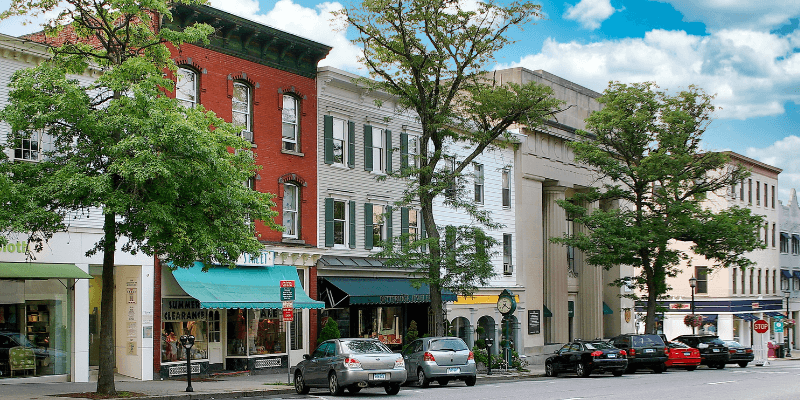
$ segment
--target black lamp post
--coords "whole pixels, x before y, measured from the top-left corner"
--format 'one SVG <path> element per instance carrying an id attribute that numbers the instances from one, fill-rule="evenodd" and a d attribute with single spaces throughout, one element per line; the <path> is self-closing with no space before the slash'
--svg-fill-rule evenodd
<path id="1" fill-rule="evenodd" d="M 697 279 L 693 276 L 689 279 L 689 283 L 691 290 L 691 312 L 694 319 L 695 311 L 695 294 L 697 283 Z M 692 326 L 693 334 L 695 334 L 695 330 L 696 328 L 693 322 Z"/>
<path id="2" fill-rule="evenodd" d="M 487 354 L 488 358 L 487 365 L 487 375 L 492 375 L 491 368 L 492 360 L 492 356 L 491 349 L 493 342 L 493 338 L 486 337 L 485 341 L 487 348 Z"/>
<path id="3" fill-rule="evenodd" d="M 179 338 L 181 345 L 185 350 L 187 365 L 187 381 L 188 385 L 186 391 L 187 392 L 193 392 L 191 381 L 191 352 L 190 350 L 193 346 L 195 342 L 195 337 L 192 335 L 183 335 Z"/>
<path id="4" fill-rule="evenodd" d="M 791 293 L 788 289 L 784 293 L 786 297 L 786 319 L 784 323 L 784 333 L 786 346 L 786 350 L 785 357 L 788 358 L 792 356 L 790 350 L 791 344 L 789 336 L 789 329 L 786 323 L 791 319 L 789 315 L 790 311 L 790 305 L 789 305 Z"/>

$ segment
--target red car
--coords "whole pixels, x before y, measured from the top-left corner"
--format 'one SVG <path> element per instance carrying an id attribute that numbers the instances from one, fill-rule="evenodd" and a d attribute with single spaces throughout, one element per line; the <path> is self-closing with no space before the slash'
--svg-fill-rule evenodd
<path id="1" fill-rule="evenodd" d="M 669 351 L 668 355 L 668 359 L 665 363 L 667 367 L 678 368 L 684 368 L 688 371 L 693 371 L 700 365 L 701 359 L 699 350 L 679 342 L 666 342 Z"/>

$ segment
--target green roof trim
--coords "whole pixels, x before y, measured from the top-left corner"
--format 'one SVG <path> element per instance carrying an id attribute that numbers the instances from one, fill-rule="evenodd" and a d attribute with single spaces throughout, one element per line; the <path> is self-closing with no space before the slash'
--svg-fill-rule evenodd
<path id="1" fill-rule="evenodd" d="M 0 263 L 0 279 L 92 279 L 92 276 L 82 270 L 74 264 L 38 263 L 18 262 L 20 263 L 9 263 Z"/>
<path id="2" fill-rule="evenodd" d="M 198 5 L 175 4 L 172 9 L 173 21 L 162 19 L 162 26 L 174 30 L 179 31 L 195 23 L 206 23 L 215 28 L 215 33 L 210 36 L 208 45 L 196 44 L 215 51 L 310 78 L 316 78 L 318 63 L 327 56 L 332 47 L 267 26 L 208 6 Z"/>

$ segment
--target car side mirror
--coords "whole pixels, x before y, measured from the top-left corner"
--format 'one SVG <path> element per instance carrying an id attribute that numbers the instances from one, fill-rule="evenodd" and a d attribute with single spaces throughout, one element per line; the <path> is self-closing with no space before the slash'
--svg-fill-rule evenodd
<path id="1" fill-rule="evenodd" d="M 303 357 L 304 360 L 310 360 L 312 358 L 310 354 L 304 354 Z"/>

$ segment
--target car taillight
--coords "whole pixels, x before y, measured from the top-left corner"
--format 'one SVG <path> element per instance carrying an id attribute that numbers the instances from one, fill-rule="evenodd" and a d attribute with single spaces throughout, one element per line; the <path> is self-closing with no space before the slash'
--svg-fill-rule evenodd
<path id="1" fill-rule="evenodd" d="M 344 365 L 348 368 L 353 369 L 361 368 L 362 366 L 359 360 L 347 357 L 344 361 Z"/>
<path id="2" fill-rule="evenodd" d="M 469 352 L 468 361 L 470 360 L 474 360 L 474 353 L 471 351 Z"/>
<path id="3" fill-rule="evenodd" d="M 731 354 L 735 354 L 736 352 L 736 350 L 734 349 L 729 349 L 729 353 Z"/>
<path id="4" fill-rule="evenodd" d="M 635 349 L 631 348 L 628 353 L 630 356 L 631 357 L 635 357 L 636 353 Z"/>
<path id="5" fill-rule="evenodd" d="M 405 367 L 404 360 L 401 356 L 401 358 L 397 358 L 395 361 L 395 365 L 394 368 L 404 369 Z"/>
<path id="6" fill-rule="evenodd" d="M 670 348 L 666 347 L 664 349 L 664 354 L 667 355 L 669 354 L 669 349 Z"/>
<path id="7" fill-rule="evenodd" d="M 601 357 L 603 354 L 603 352 L 598 350 L 591 353 L 592 358 L 593 357 Z"/>
<path id="8" fill-rule="evenodd" d="M 625 350 L 621 350 L 620 353 L 623 356 L 627 356 L 627 352 Z"/>
<path id="9" fill-rule="evenodd" d="M 746 353 L 753 353 L 753 350 L 751 349 L 746 349 Z"/>
<path id="10" fill-rule="evenodd" d="M 425 352 L 423 356 L 423 361 L 426 362 L 430 361 L 431 362 L 435 362 L 435 358 L 434 357 L 431 353 L 427 352 Z"/>

